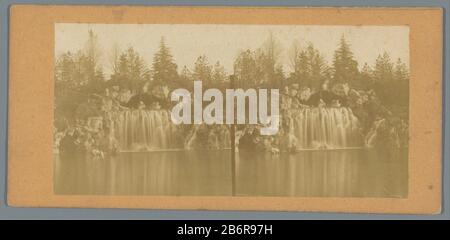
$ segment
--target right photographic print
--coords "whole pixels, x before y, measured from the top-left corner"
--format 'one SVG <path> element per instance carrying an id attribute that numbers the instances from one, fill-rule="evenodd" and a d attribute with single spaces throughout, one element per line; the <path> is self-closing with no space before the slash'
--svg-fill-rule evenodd
<path id="1" fill-rule="evenodd" d="M 268 31 L 260 48 L 241 50 L 234 62 L 234 84 L 242 89 L 276 88 L 280 90 L 279 129 L 275 135 L 260 135 L 261 125 L 237 124 L 235 131 L 236 195 L 255 196 L 342 197 L 364 197 L 407 198 L 408 190 L 409 46 L 409 26 L 289 26 Z"/>

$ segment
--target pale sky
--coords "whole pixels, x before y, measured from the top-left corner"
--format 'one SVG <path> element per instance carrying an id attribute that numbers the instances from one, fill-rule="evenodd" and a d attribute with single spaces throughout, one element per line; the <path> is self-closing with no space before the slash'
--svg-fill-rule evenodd
<path id="1" fill-rule="evenodd" d="M 67 51 L 75 52 L 82 49 L 88 37 L 88 31 L 92 29 L 97 36 L 102 54 L 101 60 L 105 73 L 109 74 L 111 70 L 110 57 L 114 44 L 122 50 L 132 47 L 141 55 L 150 68 L 154 53 L 158 50 L 160 40 L 163 35 L 180 71 L 185 65 L 192 70 L 195 61 L 199 55 L 206 55 L 211 65 L 219 60 L 229 74 L 233 72 L 233 62 L 240 50 L 255 49 L 261 46 L 272 31 L 282 48 L 280 62 L 283 66 L 285 73 L 290 71 L 289 51 L 292 47 L 294 41 L 298 41 L 301 47 L 306 47 L 309 42 L 313 43 L 316 49 L 320 51 L 327 63 L 331 65 L 334 52 L 343 34 L 350 45 L 356 59 L 362 66 L 366 61 L 369 65 L 373 65 L 377 56 L 385 51 L 389 53 L 393 62 L 400 58 L 409 66 L 409 26 L 329 26 L 307 25 L 242 25 L 190 24 L 94 24 L 56 23 L 55 28 L 55 56 Z"/>

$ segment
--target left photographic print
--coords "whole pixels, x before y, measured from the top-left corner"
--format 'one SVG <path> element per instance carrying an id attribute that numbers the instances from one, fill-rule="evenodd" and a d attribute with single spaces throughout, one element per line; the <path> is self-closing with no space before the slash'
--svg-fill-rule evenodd
<path id="1" fill-rule="evenodd" d="M 198 34 L 199 27 L 181 26 L 124 24 L 107 25 L 103 24 L 56 24 L 55 67 L 54 153 L 54 190 L 56 194 L 170 195 L 232 195 L 231 158 L 231 138 L 230 125 L 182 124 L 174 124 L 171 118 L 171 110 L 176 103 L 170 100 L 169 92 L 181 88 L 193 92 L 193 79 L 202 79 L 202 86 L 224 90 L 230 84 L 224 66 L 218 61 L 210 64 L 206 56 L 200 54 L 201 45 L 183 45 L 184 38 L 174 37 L 188 34 L 192 30 Z M 180 61 L 176 62 L 174 54 L 174 45 L 180 49 L 176 54 Z"/>

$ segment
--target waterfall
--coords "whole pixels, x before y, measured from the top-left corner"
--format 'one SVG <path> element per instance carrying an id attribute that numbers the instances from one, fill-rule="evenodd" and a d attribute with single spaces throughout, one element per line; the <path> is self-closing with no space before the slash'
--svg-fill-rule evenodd
<path id="1" fill-rule="evenodd" d="M 307 107 L 307 108 L 289 110 L 290 115 L 288 118 L 290 130 L 288 131 L 296 137 L 296 149 L 333 149 L 359 147 L 362 147 L 362 141 L 359 129 L 359 121 L 349 108 L 343 107 L 317 107 L 311 108 Z"/>
<path id="2" fill-rule="evenodd" d="M 172 123 L 169 110 L 126 110 L 118 112 L 112 123 L 114 134 L 119 144 L 121 151 L 165 151 L 187 149 L 229 149 L 231 140 L 229 128 L 225 125 L 208 126 L 204 124 L 198 125 L 193 125 L 190 130 L 184 129 L 179 125 Z"/>
<path id="3" fill-rule="evenodd" d="M 166 110 L 127 110 L 125 111 L 119 112 L 114 124 L 115 135 L 122 151 L 140 151 L 163 150 L 179 148 L 179 139 L 177 136 L 176 126 L 171 121 L 170 116 L 170 112 Z"/>
<path id="4" fill-rule="evenodd" d="M 195 126 L 187 136 L 183 136 L 179 130 L 178 126 L 172 123 L 169 110 L 126 110 L 118 112 L 113 124 L 113 131 L 119 143 L 120 151 L 149 151 L 198 148 L 221 149 L 230 147 L 229 140 L 230 142 L 229 131 L 225 125 L 209 129 L 206 125 Z M 288 142 L 295 142 L 295 148 L 300 149 L 334 149 L 358 147 L 362 147 L 363 143 L 360 133 L 358 120 L 349 107 L 319 107 L 309 108 L 293 109 L 288 110 L 288 114 L 284 117 L 284 121 L 288 121 L 289 129 L 287 138 L 292 139 Z M 201 140 L 205 138 L 206 142 Z"/>
<path id="5" fill-rule="evenodd" d="M 365 146 L 368 147 L 373 147 L 375 146 L 378 135 L 378 132 L 381 127 L 385 125 L 386 121 L 385 119 L 375 120 L 372 127 L 366 136 L 364 140 L 365 142 Z"/>

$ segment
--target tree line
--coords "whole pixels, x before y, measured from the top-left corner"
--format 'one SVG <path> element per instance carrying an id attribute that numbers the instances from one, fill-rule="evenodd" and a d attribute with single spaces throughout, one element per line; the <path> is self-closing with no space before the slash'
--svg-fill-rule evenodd
<path id="1" fill-rule="evenodd" d="M 347 83 L 352 88 L 359 90 L 374 90 L 384 105 L 408 105 L 409 97 L 409 70 L 406 64 L 400 59 L 393 61 L 387 52 L 381 53 L 377 58 L 373 66 L 358 63 L 353 54 L 350 43 L 342 36 L 335 52 L 331 64 L 326 62 L 323 55 L 310 43 L 305 47 L 301 47 L 295 42 L 288 51 L 290 57 L 291 71 L 287 73 L 281 62 L 282 48 L 275 36 L 271 34 L 260 48 L 252 49 L 246 49 L 238 53 L 234 61 L 232 74 L 227 73 L 219 61 L 211 64 L 205 55 L 197 56 L 192 70 L 185 66 L 179 69 L 163 36 L 160 40 L 158 51 L 154 54 L 151 64 L 146 63 L 141 55 L 132 47 L 121 52 L 117 46 L 109 52 L 112 69 L 110 76 L 105 76 L 100 60 L 101 52 L 96 34 L 90 30 L 84 48 L 74 53 L 66 52 L 57 57 L 55 65 L 55 84 L 57 97 L 64 96 L 73 91 L 80 95 L 94 93 L 102 93 L 106 87 L 119 86 L 123 89 L 128 89 L 134 94 L 138 93 L 144 83 L 157 84 L 166 84 L 170 86 L 184 86 L 190 89 L 191 81 L 198 80 L 203 81 L 204 86 L 229 86 L 230 79 L 234 79 L 233 84 L 239 87 L 281 87 L 297 83 L 301 87 L 308 87 L 314 90 L 318 90 L 324 81 L 328 81 L 330 85 Z"/>

